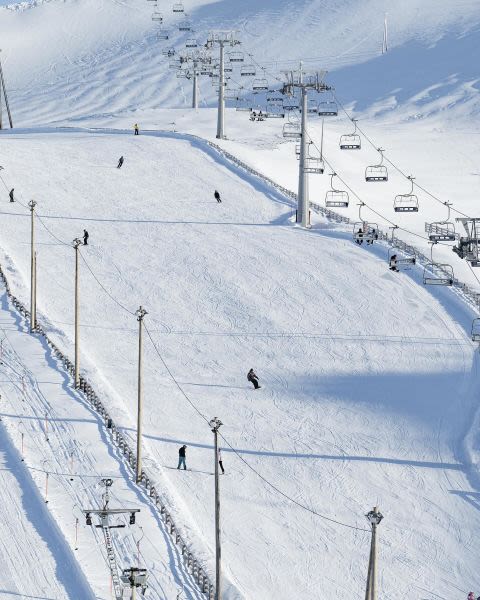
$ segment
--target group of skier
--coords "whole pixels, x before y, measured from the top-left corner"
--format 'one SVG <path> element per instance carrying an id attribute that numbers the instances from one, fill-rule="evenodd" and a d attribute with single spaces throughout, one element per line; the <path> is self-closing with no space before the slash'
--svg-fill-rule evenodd
<path id="1" fill-rule="evenodd" d="M 186 459 L 186 453 L 187 445 L 182 445 L 178 451 L 179 457 L 177 469 L 179 470 L 183 467 L 184 470 L 187 470 Z M 252 383 L 255 389 L 261 388 L 258 377 L 252 367 L 249 371 L 247 375 L 247 380 Z M 225 472 L 221 450 L 220 448 L 218 451 L 218 463 L 220 467 L 222 474 L 226 473 Z"/>

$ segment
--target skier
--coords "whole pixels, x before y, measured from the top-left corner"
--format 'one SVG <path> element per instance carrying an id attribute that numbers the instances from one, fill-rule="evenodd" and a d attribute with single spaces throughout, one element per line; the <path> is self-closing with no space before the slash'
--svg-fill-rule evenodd
<path id="1" fill-rule="evenodd" d="M 14 188 L 12 188 L 9 193 L 10 202 L 14 202 Z"/>
<path id="2" fill-rule="evenodd" d="M 83 243 L 84 245 L 88 245 L 88 240 L 89 236 L 88 231 L 84 229 L 83 238 Z"/>
<path id="3" fill-rule="evenodd" d="M 222 472 L 223 475 L 225 472 L 223 465 L 223 463 L 221 450 L 219 447 L 218 454 L 218 462 Z"/>
<path id="4" fill-rule="evenodd" d="M 180 469 L 183 464 L 184 471 L 185 470 L 187 470 L 186 461 L 186 450 L 187 446 L 183 445 L 179 450 L 179 460 L 178 464 L 177 469 Z"/>
<path id="5" fill-rule="evenodd" d="M 355 239 L 356 243 L 360 245 L 363 243 L 363 232 L 361 228 L 359 228 L 356 234 Z"/>
<path id="6" fill-rule="evenodd" d="M 367 242 L 367 244 L 372 245 L 374 241 L 378 239 L 378 234 L 376 231 L 376 229 L 372 228 L 370 232 L 370 237 Z"/>
<path id="7" fill-rule="evenodd" d="M 262 386 L 260 386 L 258 381 L 258 377 L 253 370 L 253 368 L 248 372 L 247 376 L 247 380 L 253 384 L 254 388 L 254 389 L 258 389 Z"/>
<path id="8" fill-rule="evenodd" d="M 399 272 L 399 270 L 397 266 L 397 255 L 395 254 L 391 256 L 389 263 L 390 267 L 389 265 L 390 270 L 397 272 Z"/>
<path id="9" fill-rule="evenodd" d="M 134 135 L 139 135 L 139 127 L 137 123 L 134 126 Z"/>
<path id="10" fill-rule="evenodd" d="M 122 167 L 124 161 L 124 157 L 122 155 L 119 159 L 117 166 L 118 170 L 119 169 Z"/>
<path id="11" fill-rule="evenodd" d="M 220 195 L 220 193 L 216 190 L 215 190 L 214 194 L 215 200 L 216 198 L 217 203 L 221 203 L 222 201 Z"/>
<path id="12" fill-rule="evenodd" d="M 250 117 L 251 122 L 252 121 L 255 121 L 257 116 L 255 111 L 253 111 Z"/>

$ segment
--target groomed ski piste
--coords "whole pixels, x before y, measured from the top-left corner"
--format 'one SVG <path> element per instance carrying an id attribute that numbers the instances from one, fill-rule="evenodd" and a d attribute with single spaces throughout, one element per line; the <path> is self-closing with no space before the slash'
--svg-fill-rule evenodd
<path id="1" fill-rule="evenodd" d="M 294 199 L 224 156 L 211 142 L 285 188 L 296 192 L 298 171 L 293 144 L 283 143 L 281 122 L 249 122 L 247 114 L 227 109 L 227 140 L 215 140 L 216 110 L 149 106 L 148 95 L 161 83 L 161 101 L 167 106 L 179 89 L 167 70 L 150 74 L 141 59 L 152 50 L 149 39 L 139 41 L 144 23 L 129 3 L 104 3 L 99 14 L 113 24 L 102 39 L 78 20 L 77 33 L 62 51 L 72 68 L 60 64 L 47 91 L 40 79 L 21 91 L 20 76 L 12 96 L 18 98 L 19 129 L 1 131 L 0 262 L 13 294 L 28 306 L 30 291 L 30 199 L 36 200 L 37 318 L 48 336 L 66 355 L 73 359 L 74 255 L 72 241 L 88 229 L 89 245 L 80 247 L 80 367 L 132 448 L 136 442 L 138 324 L 134 311 L 146 307 L 144 346 L 144 465 L 191 550 L 215 581 L 213 437 L 207 422 L 216 415 L 223 421 L 220 440 L 226 472 L 221 478 L 224 600 L 364 597 L 370 539 L 365 513 L 377 505 L 385 517 L 378 529 L 378 596 L 425 600 L 463 598 L 472 589 L 479 593 L 480 518 L 479 353 L 469 334 L 477 313 L 457 288 L 423 285 L 420 263 L 398 274 L 388 270 L 386 242 L 359 246 L 352 241 L 352 226 L 313 213 L 311 230 L 294 225 Z M 149 574 L 147 597 L 204 599 L 157 510 L 112 441 L 110 433 L 40 334 L 28 334 L 29 322 L 18 314 L 1 283 L 0 368 L 2 472 L 0 558 L 3 570 L 0 597 L 112 598 L 112 589 L 101 530 L 86 526 L 83 509 L 102 505 L 102 477 L 113 479 L 111 507 L 141 508 L 134 525 L 115 531 L 113 539 L 119 565 L 147 567 Z M 447 115 L 430 103 L 422 119 L 411 119 L 415 100 L 392 110 L 387 101 L 365 104 L 363 129 L 397 166 L 440 200 L 419 193 L 419 214 L 393 214 L 393 199 L 409 182 L 389 164 L 388 184 L 365 184 L 363 170 L 377 158 L 367 143 L 354 155 L 338 150 L 338 137 L 352 126 L 345 115 L 325 121 L 324 158 L 354 192 L 342 214 L 357 222 L 360 200 L 402 228 L 397 236 L 429 254 L 423 223 L 445 219 L 444 200 L 473 217 L 478 179 L 472 121 L 476 99 L 473 86 L 465 103 L 450 89 L 433 104 L 452 107 Z M 55 15 L 54 36 L 72 21 L 72 11 L 84 19 L 96 9 L 89 1 L 53 2 L 7 10 L 8 23 L 39 25 L 38 15 Z M 82 93 L 81 67 L 95 72 L 95 54 L 110 64 L 118 107 L 107 114 L 108 84 L 69 114 L 71 97 L 64 83 Z M 225 2 L 197 7 L 199 21 L 207 32 L 215 17 L 230 28 L 237 13 Z M 435 256 L 453 265 L 456 277 L 480 291 L 474 272 L 446 246 L 434 248 Z M 285 24 L 290 7 L 272 2 L 245 25 L 257 34 L 268 15 Z M 453 30 L 467 26 L 445 9 L 425 29 L 433 37 L 449 22 Z M 331 178 L 311 176 L 311 201 L 322 205 Z M 115 90 L 115 79 L 126 68 L 139 70 L 135 85 Z M 188 471 L 177 471 L 178 447 L 186 443 Z M 245 378 L 253 366 L 263 387 L 255 392 Z M 45 67 L 61 55 L 52 43 L 46 46 Z M 318 145 L 322 126 L 311 119 L 308 132 Z M 125 14 L 137 14 L 126 30 L 116 19 Z M 386 232 L 390 223 L 368 214 Z M 133 136 L 132 123 L 140 122 L 141 136 Z M 16 203 L 7 202 L 10 188 L 15 187 Z M 478 15 L 465 3 L 463 17 Z M 344 106 L 351 111 L 352 89 Z"/>

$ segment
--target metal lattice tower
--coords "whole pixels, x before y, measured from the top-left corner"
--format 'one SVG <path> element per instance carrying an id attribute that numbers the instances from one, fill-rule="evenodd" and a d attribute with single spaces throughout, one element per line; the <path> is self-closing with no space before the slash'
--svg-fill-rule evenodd
<path id="1" fill-rule="evenodd" d="M 207 40 L 206 47 L 209 49 L 216 45 L 219 46 L 220 51 L 219 62 L 219 82 L 218 103 L 217 126 L 217 130 L 216 139 L 225 139 L 224 125 L 225 105 L 225 80 L 224 57 L 224 50 L 225 46 L 229 46 L 233 47 L 241 43 L 235 31 L 216 31 L 210 33 Z"/>
<path id="2" fill-rule="evenodd" d="M 282 93 L 286 95 L 293 95 L 296 89 L 301 90 L 302 97 L 301 110 L 301 122 L 300 145 L 299 168 L 298 201 L 296 222 L 305 227 L 309 227 L 309 201 L 308 178 L 308 150 L 307 127 L 308 99 L 308 90 L 313 90 L 317 92 L 322 92 L 332 89 L 322 81 L 327 71 L 322 71 L 308 74 L 304 72 L 302 64 L 297 71 L 283 71 L 286 82 L 283 87 Z"/>
<path id="3" fill-rule="evenodd" d="M 212 75 L 212 57 L 210 52 L 204 48 L 199 48 L 182 53 L 181 58 L 181 64 L 186 66 L 186 68 L 179 71 L 178 75 L 192 80 L 193 87 L 192 92 L 192 109 L 198 109 L 198 101 L 199 93 L 198 86 L 199 82 L 198 78 L 202 75 Z"/>

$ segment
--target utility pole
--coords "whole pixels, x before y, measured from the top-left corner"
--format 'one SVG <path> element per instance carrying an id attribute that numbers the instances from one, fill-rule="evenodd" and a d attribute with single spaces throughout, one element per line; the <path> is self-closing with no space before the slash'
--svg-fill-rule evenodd
<path id="1" fill-rule="evenodd" d="M 284 71 L 286 82 L 283 87 L 282 94 L 293 96 L 297 88 L 301 91 L 301 122 L 300 145 L 297 213 L 296 222 L 301 223 L 302 227 L 309 227 L 310 208 L 308 178 L 308 173 L 312 172 L 323 173 L 323 170 L 312 167 L 308 149 L 309 142 L 307 130 L 308 98 L 308 90 L 312 90 L 316 92 L 322 92 L 332 89 L 323 82 L 326 71 L 307 74 L 303 71 L 303 67 L 302 63 L 297 71 Z"/>
<path id="2" fill-rule="evenodd" d="M 35 246 L 35 207 L 37 203 L 33 199 L 28 203 L 31 213 L 31 279 L 30 286 L 31 284 L 30 297 L 30 333 L 33 333 L 36 329 L 36 284 L 35 279 L 36 267 L 35 263 L 36 259 Z"/>
<path id="3" fill-rule="evenodd" d="M 366 517 L 370 524 L 372 532 L 370 553 L 366 591 L 365 600 L 376 600 L 377 596 L 376 583 L 376 560 L 377 556 L 376 547 L 376 539 L 377 527 L 383 519 L 383 515 L 379 512 L 377 507 L 374 507 L 373 510 L 367 513 Z"/>
<path id="4" fill-rule="evenodd" d="M 5 83 L 4 78 L 2 65 L 0 59 L 0 87 L 1 85 L 0 94 L 0 129 L 2 129 L 3 125 L 1 105 L 1 95 L 3 90 L 3 95 L 5 100 L 5 104 L 7 111 L 10 127 L 13 128 L 13 124 L 11 115 Z"/>
<path id="5" fill-rule="evenodd" d="M 139 324 L 139 335 L 138 342 L 139 340 L 138 353 L 138 380 L 137 415 L 137 450 L 136 473 L 136 481 L 138 484 L 141 480 L 142 464 L 142 384 L 142 378 L 143 346 L 142 338 L 143 336 L 143 320 L 147 312 L 141 305 L 136 312 L 137 320 Z"/>
<path id="6" fill-rule="evenodd" d="M 219 63 L 219 85 L 218 100 L 217 123 L 217 130 L 216 139 L 226 139 L 224 128 L 225 106 L 225 80 L 224 57 L 224 52 L 225 46 L 229 46 L 233 47 L 240 44 L 235 31 L 219 31 L 215 32 L 211 32 L 207 40 L 206 47 L 210 49 L 215 45 L 218 45 L 220 50 Z"/>
<path id="7" fill-rule="evenodd" d="M 82 241 L 78 238 L 73 239 L 73 246 L 75 250 L 75 315 L 74 319 L 75 321 L 75 360 L 74 383 L 76 389 L 80 386 L 79 343 L 79 246 L 82 245 Z"/>
<path id="8" fill-rule="evenodd" d="M 215 525 L 216 547 L 216 585 L 215 600 L 221 600 L 221 540 L 220 517 L 220 497 L 219 478 L 218 443 L 218 431 L 222 423 L 216 416 L 209 423 L 209 424 L 214 435 L 214 449 L 215 471 Z"/>

